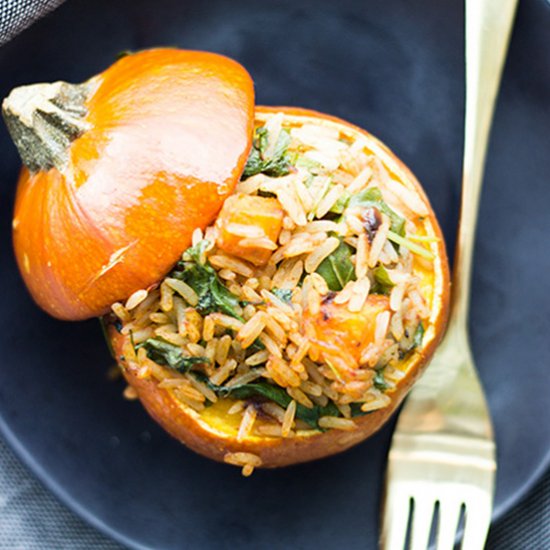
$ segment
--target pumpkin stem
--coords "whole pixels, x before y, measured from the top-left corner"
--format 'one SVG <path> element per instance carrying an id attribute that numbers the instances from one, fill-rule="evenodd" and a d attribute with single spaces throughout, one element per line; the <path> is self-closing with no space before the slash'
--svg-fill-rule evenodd
<path id="1" fill-rule="evenodd" d="M 91 126 L 83 119 L 87 113 L 85 102 L 90 90 L 89 83 L 77 85 L 59 81 L 51 84 L 45 83 L 22 86 L 14 89 L 2 103 L 2 113 L 9 131 L 23 162 L 31 172 L 46 171 L 54 167 L 60 169 L 64 167 L 68 159 L 68 147 L 72 141 L 83 134 Z"/>

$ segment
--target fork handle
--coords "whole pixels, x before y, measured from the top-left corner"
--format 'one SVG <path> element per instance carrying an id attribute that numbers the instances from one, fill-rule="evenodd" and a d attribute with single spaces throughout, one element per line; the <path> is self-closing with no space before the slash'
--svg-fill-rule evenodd
<path id="1" fill-rule="evenodd" d="M 466 333 L 469 307 L 473 251 L 479 201 L 489 135 L 498 91 L 517 4 L 517 0 L 465 0 L 466 36 L 466 109 L 461 212 L 454 262 L 452 300 L 450 325 L 455 324 Z"/>

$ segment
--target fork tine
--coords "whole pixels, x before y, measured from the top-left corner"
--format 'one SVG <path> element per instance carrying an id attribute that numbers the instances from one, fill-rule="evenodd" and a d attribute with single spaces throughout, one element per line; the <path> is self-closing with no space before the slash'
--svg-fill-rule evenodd
<path id="1" fill-rule="evenodd" d="M 388 488 L 386 496 L 385 509 L 383 516 L 382 534 L 380 546 L 382 550 L 400 550 L 405 548 L 406 537 L 409 517 L 410 513 L 410 496 L 405 492 L 400 490 L 396 487 Z"/>
<path id="2" fill-rule="evenodd" d="M 420 498 L 414 499 L 414 505 L 412 517 L 411 540 L 410 550 L 426 550 L 428 546 L 432 522 L 434 514 L 435 504 L 430 495 L 424 495 Z"/>
<path id="3" fill-rule="evenodd" d="M 491 519 L 492 500 L 491 496 L 480 493 L 475 496 L 475 500 L 466 501 L 466 509 L 464 533 L 462 546 L 462 550 L 483 550 L 487 536 Z"/>
<path id="4" fill-rule="evenodd" d="M 456 536 L 462 505 L 459 500 L 453 500 L 446 498 L 439 501 L 439 520 L 437 529 L 436 546 L 437 550 L 453 550 L 455 544 Z"/>

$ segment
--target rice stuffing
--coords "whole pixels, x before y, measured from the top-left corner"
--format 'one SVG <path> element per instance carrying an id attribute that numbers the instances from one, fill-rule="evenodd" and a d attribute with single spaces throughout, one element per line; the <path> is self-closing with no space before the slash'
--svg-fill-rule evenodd
<path id="1" fill-rule="evenodd" d="M 143 368 L 142 374 L 156 379 L 179 400 L 199 412 L 224 400 L 232 400 L 227 414 L 238 418 L 237 442 L 252 436 L 291 438 L 296 430 L 354 430 L 356 417 L 390 405 L 392 389 L 404 374 L 400 366 L 421 343 L 430 312 L 430 300 L 414 267 L 434 261 L 435 237 L 423 235 L 427 205 L 388 170 L 361 141 L 352 139 L 335 126 L 312 123 L 299 126 L 279 114 L 265 116 L 265 125 L 257 128 L 249 160 L 234 194 L 227 199 L 215 223 L 193 234 L 192 245 L 157 288 L 136 291 L 124 304 L 117 303 L 111 306 L 118 330 L 131 335 L 133 350 L 126 356 Z M 227 453 L 224 461 L 241 466 L 246 476 L 262 461 L 250 453 Z M 136 397 L 129 389 L 126 396 Z"/>

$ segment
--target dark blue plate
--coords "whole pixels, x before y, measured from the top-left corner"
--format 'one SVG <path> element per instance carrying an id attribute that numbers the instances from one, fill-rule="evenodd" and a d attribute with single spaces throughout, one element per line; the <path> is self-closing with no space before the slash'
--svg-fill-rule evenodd
<path id="1" fill-rule="evenodd" d="M 65 503 L 103 531 L 133 547 L 176 548 L 375 548 L 382 480 L 391 425 L 367 442 L 338 457 L 277 471 L 256 472 L 250 479 L 242 479 L 238 470 L 200 458 L 167 436 L 147 417 L 140 405 L 121 399 L 122 384 L 110 382 L 105 375 L 110 362 L 97 322 L 63 323 L 49 318 L 32 304 L 17 273 L 10 244 L 10 220 L 19 161 L 3 126 L 0 130 L 1 324 L 0 417 L 2 432 L 23 459 Z M 72 0 L 0 51 L 0 96 L 21 83 L 62 79 L 80 81 L 111 63 L 118 51 L 164 44 L 222 52 L 238 59 L 250 70 L 256 83 L 258 103 L 298 105 L 332 113 L 363 126 L 385 141 L 410 166 L 426 187 L 452 250 L 457 219 L 463 127 L 463 8 L 461 0 L 299 1 L 229 1 Z M 542 0 L 524 0 L 520 5 L 495 122 L 482 205 L 474 275 L 471 331 L 474 351 L 495 422 L 499 459 L 495 515 L 499 516 L 520 498 L 549 464 L 550 428 L 548 413 L 550 346 L 550 255 L 548 249 L 550 194 L 550 32 L 550 7 Z"/>

